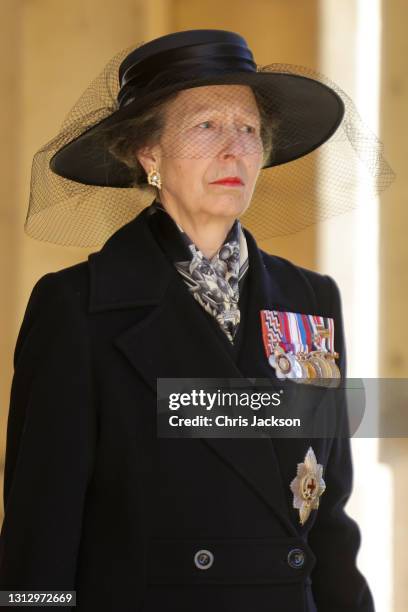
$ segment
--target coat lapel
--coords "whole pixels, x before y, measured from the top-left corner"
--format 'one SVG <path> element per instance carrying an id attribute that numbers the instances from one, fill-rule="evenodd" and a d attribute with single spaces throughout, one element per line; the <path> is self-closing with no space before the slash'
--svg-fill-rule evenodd
<path id="1" fill-rule="evenodd" d="M 262 343 L 260 316 L 259 311 L 263 308 L 289 308 L 276 279 L 266 270 L 262 254 L 251 234 L 246 229 L 250 270 L 248 306 L 243 337 L 237 363 L 223 340 L 216 334 L 203 309 L 188 292 L 181 277 L 163 253 L 151 233 L 147 223 L 147 208 L 138 216 L 115 233 L 100 251 L 89 255 L 90 285 L 89 311 L 93 313 L 109 310 L 143 308 L 144 316 L 116 337 L 114 343 L 155 394 L 157 389 L 157 378 L 270 378 L 276 380 L 274 372 L 267 362 Z M 200 438 L 203 443 L 231 466 L 275 513 L 290 532 L 295 535 L 299 533 L 293 510 L 289 508 L 288 482 L 283 481 L 275 448 L 275 441 L 269 438 Z M 292 477 L 296 476 L 296 463 L 303 460 L 303 454 L 292 458 Z M 297 440 L 298 445 L 305 446 L 305 440 Z"/>
<path id="2" fill-rule="evenodd" d="M 262 251 L 258 248 L 252 235 L 245 230 L 250 261 L 249 293 L 245 327 L 237 362 L 237 366 L 244 377 L 271 378 L 278 381 L 274 370 L 267 361 L 263 343 L 260 313 L 262 309 L 290 311 L 318 312 L 312 291 L 306 295 L 294 295 L 295 287 L 285 291 L 285 274 L 275 258 L 267 258 L 268 265 L 273 267 L 268 269 Z M 275 504 L 287 518 L 293 533 L 302 533 L 308 529 L 310 525 L 300 526 L 297 512 L 292 506 L 293 496 L 289 484 L 296 475 L 297 463 L 302 462 L 310 443 L 316 451 L 316 441 L 302 438 L 268 438 L 273 456 L 273 471 L 265 462 L 259 470 L 258 478 L 264 481 L 262 487 L 271 489 L 270 479 L 281 484 L 274 492 L 278 498 Z M 256 446 L 258 440 L 253 440 Z"/>

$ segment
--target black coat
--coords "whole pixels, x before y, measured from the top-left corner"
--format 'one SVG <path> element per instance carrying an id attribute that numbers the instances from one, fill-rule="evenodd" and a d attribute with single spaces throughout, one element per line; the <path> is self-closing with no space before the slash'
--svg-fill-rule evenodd
<path id="1" fill-rule="evenodd" d="M 250 267 L 245 284 L 246 298 L 236 351 L 210 315 L 196 302 L 150 232 L 145 210 L 118 231 L 85 262 L 42 276 L 32 290 L 16 345 L 7 437 L 4 493 L 5 517 L 1 534 L 0 589 L 77 590 L 77 611 L 158 612 L 202 612 L 212 610 L 231 612 L 372 612 L 374 608 L 367 582 L 355 566 L 361 537 L 357 524 L 343 511 L 352 487 L 350 439 L 165 439 L 156 437 L 156 381 L 158 377 L 275 377 L 263 349 L 259 312 L 262 308 L 331 316 L 335 322 L 335 350 L 339 351 L 342 376 L 346 371 L 340 295 L 334 280 L 262 251 L 246 229 Z M 310 444 L 323 467 L 326 490 L 305 524 L 301 527 L 289 485 Z M 192 558 L 201 549 L 211 550 L 215 562 L 206 570 L 198 569 Z M 292 550 L 303 550 L 300 566 L 294 567 Z"/>

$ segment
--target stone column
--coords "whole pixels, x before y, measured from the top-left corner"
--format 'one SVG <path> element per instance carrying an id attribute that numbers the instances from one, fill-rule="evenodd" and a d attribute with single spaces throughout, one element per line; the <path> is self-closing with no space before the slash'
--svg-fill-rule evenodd
<path id="1" fill-rule="evenodd" d="M 406 30 L 408 15 L 408 4 L 403 0 L 382 0 L 383 19 L 382 86 L 382 134 L 386 147 L 387 156 L 397 176 L 396 180 L 391 189 L 382 197 L 380 235 L 380 266 L 381 284 L 379 349 L 380 357 L 380 378 L 408 378 L 408 330 L 406 324 L 408 305 L 408 248 L 407 237 L 408 215 L 408 176 L 406 168 L 408 156 L 408 121 L 407 117 L 408 101 L 408 41 Z M 381 440 L 380 453 L 381 459 L 391 467 L 393 476 L 393 498 L 390 502 L 394 510 L 393 518 L 394 544 L 393 552 L 394 584 L 393 590 L 394 600 L 392 608 L 393 612 L 403 612 L 408 609 L 408 585 L 406 580 L 408 564 L 408 523 L 407 519 L 408 493 L 406 485 L 408 478 L 408 438 L 389 438 Z M 382 417 L 387 420 L 395 409 L 407 424 L 408 417 L 408 398 L 399 406 L 390 406 L 385 396 L 381 404 Z"/>
<path id="2" fill-rule="evenodd" d="M 19 3 L 12 0 L 4 0 L 1 7 L 2 33 L 0 40 L 0 72 L 2 76 L 2 93 L 0 103 L 0 162 L 1 170 L 0 193 L 0 272 L 1 284 L 0 319 L 1 323 L 0 330 L 0 433 L 0 486 L 3 491 L 3 479 L 4 455 L 9 396 L 9 383 L 12 375 L 16 325 L 16 311 L 19 294 L 19 273 L 21 259 L 18 221 L 20 201 L 19 197 L 20 189 L 19 167 L 21 159 L 22 117 L 21 94 L 21 24 Z M 2 519 L 2 501 L 0 507 L 0 522 Z"/>

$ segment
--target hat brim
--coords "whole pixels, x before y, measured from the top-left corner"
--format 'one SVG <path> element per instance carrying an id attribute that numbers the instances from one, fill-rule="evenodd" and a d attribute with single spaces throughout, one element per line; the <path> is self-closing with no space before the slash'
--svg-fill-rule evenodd
<path id="1" fill-rule="evenodd" d="M 319 81 L 298 74 L 279 72 L 258 71 L 223 74 L 175 83 L 145 94 L 133 102 L 117 110 L 66 144 L 54 154 L 49 163 L 51 169 L 55 174 L 72 181 L 96 186 L 126 188 L 131 186 L 133 178 L 129 168 L 100 146 L 100 140 L 96 144 L 97 132 L 104 128 L 110 128 L 136 115 L 150 104 L 162 99 L 174 92 L 190 88 L 208 85 L 237 84 L 248 85 L 260 91 L 269 102 L 268 107 L 272 118 L 279 115 L 279 137 L 277 146 L 274 146 L 272 158 L 262 167 L 267 168 L 290 162 L 310 153 L 328 140 L 338 127 L 343 117 L 345 109 L 343 101 L 335 91 Z M 295 116 L 297 125 L 302 126 L 297 138 L 285 138 L 285 129 L 293 132 L 293 120 Z"/>

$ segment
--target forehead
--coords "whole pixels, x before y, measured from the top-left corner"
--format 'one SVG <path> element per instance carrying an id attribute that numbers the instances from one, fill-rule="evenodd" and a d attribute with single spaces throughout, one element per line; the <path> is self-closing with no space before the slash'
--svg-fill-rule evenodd
<path id="1" fill-rule="evenodd" d="M 233 109 L 254 114 L 257 114 L 257 107 L 255 97 L 250 87 L 241 85 L 215 85 L 213 86 L 204 86 L 182 90 L 171 104 L 173 110 L 178 110 L 182 109 L 183 114 L 188 113 L 199 112 L 212 109 L 224 111 Z"/>

